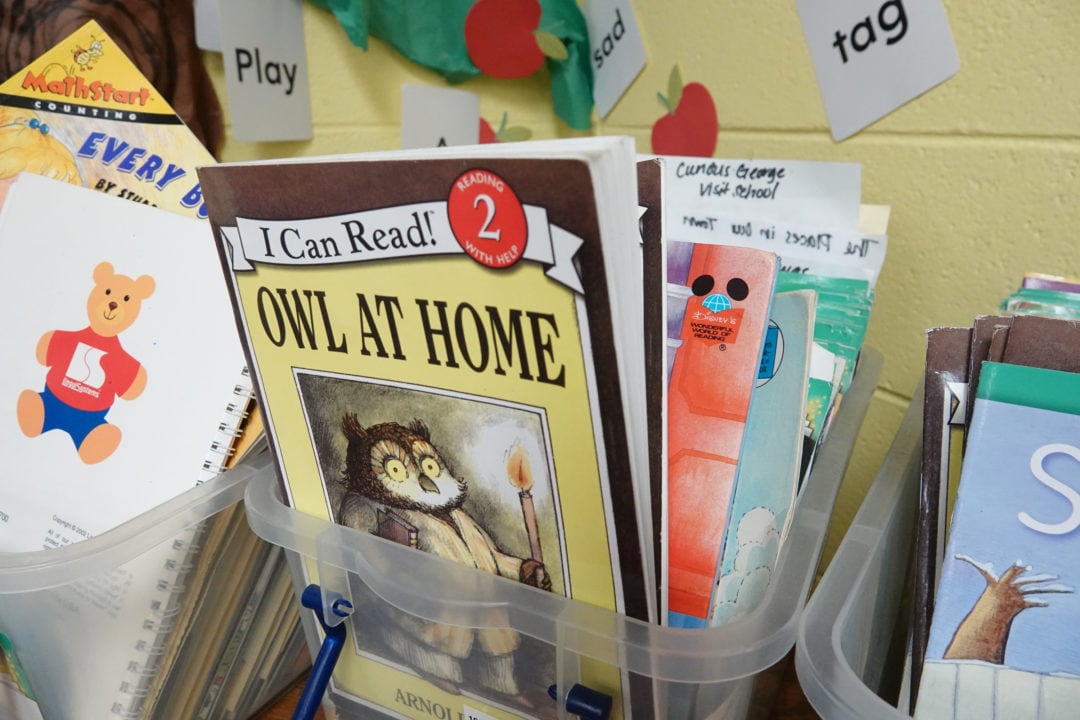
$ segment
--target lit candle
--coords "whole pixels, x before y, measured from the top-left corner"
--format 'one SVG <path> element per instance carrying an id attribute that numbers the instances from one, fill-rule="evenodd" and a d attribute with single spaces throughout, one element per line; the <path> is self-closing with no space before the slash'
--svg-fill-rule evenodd
<path id="1" fill-rule="evenodd" d="M 543 561 L 535 509 L 531 492 L 533 484 L 533 477 L 529 458 L 522 445 L 515 445 L 508 454 L 506 467 L 510 483 L 519 490 L 519 497 L 522 509 L 526 532 L 529 541 L 531 557 L 539 562 Z M 542 569 L 537 575 L 537 585 L 543 580 Z"/>

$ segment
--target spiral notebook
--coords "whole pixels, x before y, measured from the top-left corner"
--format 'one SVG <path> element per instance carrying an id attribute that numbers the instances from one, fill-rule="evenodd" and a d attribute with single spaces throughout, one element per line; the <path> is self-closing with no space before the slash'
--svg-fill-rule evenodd
<path id="1" fill-rule="evenodd" d="M 251 387 L 212 237 L 205 222 L 35 175 L 22 173 L 10 189 L 0 212 L 0 298 L 9 309 L 0 380 L 0 447 L 6 460 L 0 479 L 0 551 L 23 552 L 59 547 L 98 535 L 217 475 L 232 452 L 250 405 Z M 60 610 L 81 613 L 86 637 L 69 639 L 72 647 L 95 644 L 94 671 L 87 680 L 86 656 L 75 652 L 54 658 L 54 681 L 65 690 L 72 717 L 108 717 L 136 703 L 153 672 L 175 620 L 183 587 L 199 560 L 197 549 L 211 529 L 204 526 L 146 553 L 108 575 L 59 588 L 54 595 Z"/>

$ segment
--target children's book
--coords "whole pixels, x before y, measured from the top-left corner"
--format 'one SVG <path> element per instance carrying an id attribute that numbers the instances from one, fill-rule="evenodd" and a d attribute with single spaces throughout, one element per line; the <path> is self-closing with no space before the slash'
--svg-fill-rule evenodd
<path id="1" fill-rule="evenodd" d="M 193 217 L 207 217 L 195 168 L 215 160 L 156 89 L 95 21 L 90 21 L 0 85 L 0 203 L 17 173 L 25 171 L 92 188 L 133 203 L 156 206 Z"/>
<path id="2" fill-rule="evenodd" d="M 957 717 L 1058 718 L 1074 716 L 1080 697 L 1080 628 L 1075 620 L 1080 614 L 1080 554 L 1077 547 L 1080 537 L 1080 455 L 1080 374 L 986 361 L 981 372 L 963 467 L 917 700 L 916 717 L 920 720 Z"/>
<path id="3" fill-rule="evenodd" d="M 9 307 L 21 309 L 7 325 L 0 393 L 8 402 L 0 417 L 0 444 L 5 460 L 0 482 L 0 551 L 20 553 L 60 547 L 99 535 L 215 476 L 240 420 L 235 409 L 248 395 L 236 395 L 245 364 L 208 223 L 29 173 L 20 174 L 0 209 L 0 244 L 6 261 L 0 267 L 0 295 Z M 115 584 L 106 586 L 65 585 L 56 612 L 79 612 L 85 637 L 51 638 L 68 646 L 94 646 L 96 674 L 86 674 L 84 657 L 49 657 L 50 680 L 66 692 L 43 696 L 43 705 L 67 715 L 107 716 L 116 702 L 126 709 L 133 696 L 120 688 L 139 684 L 147 656 L 136 651 L 136 644 L 163 641 L 151 605 L 171 603 L 173 578 L 187 556 L 188 544 L 166 545 L 117 570 Z M 32 631 L 36 645 L 44 645 L 53 628 L 31 629 L 17 623 L 4 629 L 21 642 Z"/>
<path id="4" fill-rule="evenodd" d="M 723 547 L 721 571 L 710 623 L 715 626 L 728 623 L 752 611 L 762 599 L 768 587 L 780 547 L 786 537 L 799 485 L 816 297 L 813 291 L 802 290 L 775 294 L 746 429 L 743 456 L 738 468 Z"/>
<path id="5" fill-rule="evenodd" d="M 968 355 L 971 345 L 972 328 L 963 327 L 941 327 L 928 330 L 924 375 L 922 455 L 914 564 L 914 591 L 912 632 L 911 699 L 913 703 L 917 690 L 930 629 L 935 593 L 944 556 L 947 526 L 959 481 L 962 439 L 967 420 L 965 415 L 968 385 Z"/>
<path id="6" fill-rule="evenodd" d="M 666 260 L 664 244 L 664 231 L 663 160 L 658 157 L 638 161 L 638 207 L 643 261 L 645 378 L 647 413 L 649 480 L 649 495 L 644 502 L 650 513 L 652 550 L 652 558 L 660 558 L 662 553 L 661 539 L 664 535 L 662 509 L 666 470 L 667 428 L 666 423 L 667 387 L 665 317 L 666 296 L 664 289 Z M 660 604 L 660 588 L 657 582 L 657 608 Z M 650 576 L 656 578 L 655 567 Z"/>
<path id="7" fill-rule="evenodd" d="M 674 627 L 707 627 L 719 574 L 722 544 L 747 422 L 765 340 L 779 264 L 776 254 L 750 248 L 684 242 L 668 237 L 667 242 L 667 328 L 669 385 L 668 394 L 668 470 L 665 496 L 661 592 L 663 618 Z"/>
<path id="8" fill-rule="evenodd" d="M 635 482 L 648 488 L 644 407 L 640 256 L 633 143 L 628 138 L 592 138 L 497 146 L 466 146 L 281 162 L 223 164 L 199 169 L 199 173 L 286 499 L 297 510 L 376 535 L 381 512 L 391 511 L 414 532 L 418 550 L 549 592 L 648 620 L 651 582 L 643 570 L 647 542 L 639 533 Z M 494 718 L 556 716 L 547 688 L 555 682 L 554 649 L 508 628 L 474 630 L 421 620 L 373 597 L 357 594 L 367 632 L 355 633 L 336 666 L 330 690 L 343 698 L 397 717 L 428 718 L 429 709 Z M 611 691 L 616 718 L 650 706 L 617 669 L 593 667 L 584 683 Z"/>
<path id="9" fill-rule="evenodd" d="M 968 384 L 972 391 L 967 394 L 964 416 L 970 420 L 974 411 L 975 395 L 974 389 L 978 386 L 983 363 L 987 360 L 1001 361 L 1000 353 L 1005 348 L 1001 343 L 1007 336 L 1013 317 L 1002 315 L 983 315 L 975 317 L 972 324 L 971 345 L 968 355 Z M 990 351 L 996 335 L 1001 346 L 996 357 L 991 358 Z M 965 429 L 964 447 L 966 448 L 967 434 Z"/>

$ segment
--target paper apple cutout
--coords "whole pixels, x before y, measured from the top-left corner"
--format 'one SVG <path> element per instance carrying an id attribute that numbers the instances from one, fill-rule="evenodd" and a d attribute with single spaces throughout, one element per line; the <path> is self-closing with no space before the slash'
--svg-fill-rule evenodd
<path id="1" fill-rule="evenodd" d="M 522 141 L 530 139 L 532 135 L 531 129 L 521 126 L 515 126 L 507 127 L 508 114 L 504 111 L 498 131 L 494 130 L 487 120 L 480 118 L 479 125 L 479 140 L 481 144 Z"/>
<path id="2" fill-rule="evenodd" d="M 477 0 L 466 16 L 464 30 L 467 51 L 470 59 L 481 72 L 492 77 L 507 79 L 523 78 L 533 74 L 543 66 L 546 56 L 561 61 L 569 55 L 561 41 L 551 33 L 539 29 L 542 10 L 539 0 Z"/>
<path id="3" fill-rule="evenodd" d="M 658 95 L 668 112 L 655 122 L 651 134 L 652 150 L 654 154 L 712 157 L 717 143 L 718 122 L 715 104 L 707 88 L 700 83 L 692 82 L 684 86 L 678 66 L 674 66 L 669 81 L 669 96 Z"/>

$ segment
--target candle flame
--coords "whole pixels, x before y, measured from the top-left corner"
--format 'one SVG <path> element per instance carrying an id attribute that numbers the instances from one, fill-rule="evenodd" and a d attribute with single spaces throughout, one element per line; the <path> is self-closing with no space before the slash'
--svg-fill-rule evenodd
<path id="1" fill-rule="evenodd" d="M 530 463 L 528 455 L 521 445 L 516 445 L 511 451 L 508 456 L 506 466 L 508 476 L 511 484 L 520 490 L 527 491 L 531 489 L 533 485 L 533 477 Z"/>

